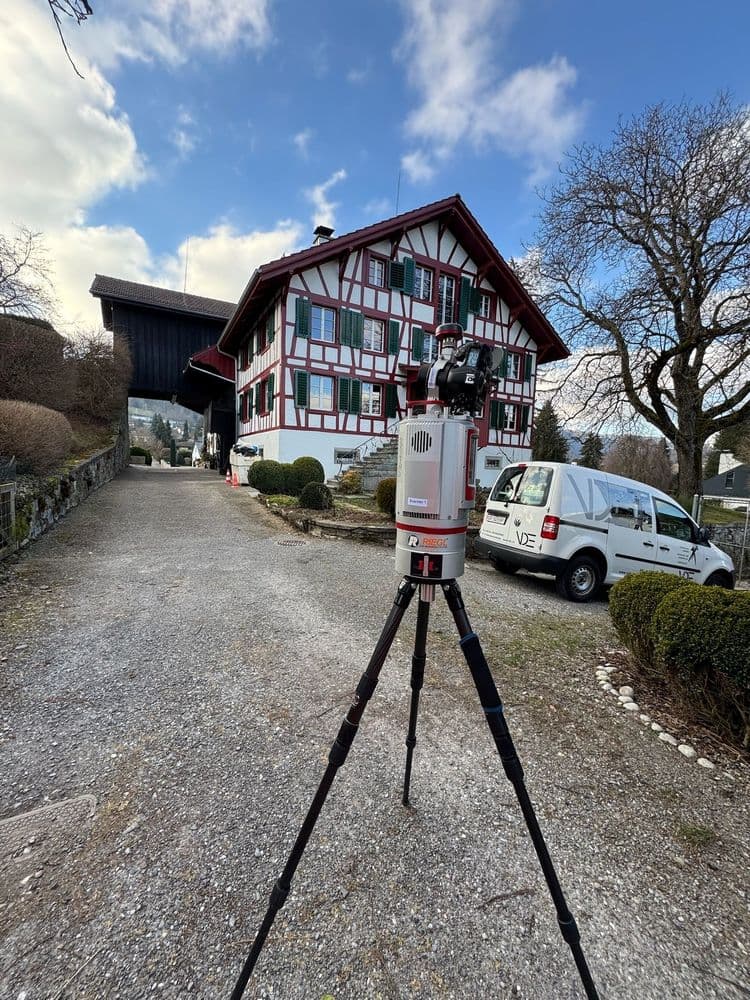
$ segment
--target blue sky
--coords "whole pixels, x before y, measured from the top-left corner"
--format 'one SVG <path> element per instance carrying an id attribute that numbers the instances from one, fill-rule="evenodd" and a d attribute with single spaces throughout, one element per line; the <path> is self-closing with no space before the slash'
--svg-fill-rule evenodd
<path id="1" fill-rule="evenodd" d="M 190 239 L 188 291 L 236 300 L 255 265 L 308 244 L 316 222 L 327 222 L 340 234 L 395 213 L 399 170 L 401 212 L 459 191 L 504 256 L 516 256 L 534 239 L 537 189 L 552 180 L 564 153 L 575 141 L 605 142 L 620 115 L 631 116 L 653 101 L 707 101 L 725 87 L 741 102 L 750 101 L 746 53 L 750 8 L 737 2 L 707 7 L 696 2 L 598 4 L 553 0 L 476 0 L 470 5 L 433 0 L 306 3 L 284 0 L 91 0 L 96 14 L 82 27 L 68 26 L 67 39 L 84 79 L 76 78 L 58 42 L 45 0 L 2 0 L 0 23 L 0 120 L 3 135 L 13 137 L 0 160 L 0 232 L 23 223 L 43 233 L 55 271 L 62 325 L 94 325 L 98 313 L 86 294 L 95 271 L 182 288 L 186 247 Z"/>

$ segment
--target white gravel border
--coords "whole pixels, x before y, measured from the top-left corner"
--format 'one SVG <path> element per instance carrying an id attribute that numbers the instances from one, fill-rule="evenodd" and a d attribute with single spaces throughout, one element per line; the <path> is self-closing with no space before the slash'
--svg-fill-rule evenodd
<path id="1" fill-rule="evenodd" d="M 601 690 L 617 698 L 620 707 L 650 729 L 665 744 L 674 747 L 687 759 L 695 760 L 698 765 L 708 770 L 715 770 L 715 764 L 704 757 L 698 757 L 696 750 L 689 743 L 681 742 L 673 735 L 668 732 L 657 722 L 653 721 L 650 715 L 641 712 L 640 707 L 635 700 L 634 688 L 626 685 L 617 688 L 611 683 L 610 675 L 619 669 L 610 663 L 605 656 L 600 656 L 600 663 L 596 668 L 596 676 L 598 684 Z M 624 651 L 610 651 L 610 655 Z"/>

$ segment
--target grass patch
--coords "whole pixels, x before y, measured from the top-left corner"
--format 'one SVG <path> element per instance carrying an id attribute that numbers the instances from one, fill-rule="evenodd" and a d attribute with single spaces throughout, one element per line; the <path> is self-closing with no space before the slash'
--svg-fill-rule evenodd
<path id="1" fill-rule="evenodd" d="M 349 497 L 345 500 L 338 497 L 336 499 L 336 505 L 345 508 L 350 507 L 370 511 L 378 511 L 373 496 L 358 496 L 356 497 Z"/>
<path id="2" fill-rule="evenodd" d="M 714 843 L 717 839 L 717 834 L 710 828 L 701 825 L 688 823 L 680 823 L 676 828 L 675 833 L 676 837 L 691 847 L 698 849 L 706 848 Z"/>
<path id="3" fill-rule="evenodd" d="M 508 664 L 514 666 L 522 666 L 530 661 L 558 656 L 570 659 L 579 659 L 596 651 L 603 641 L 609 641 L 610 635 L 605 622 L 601 631 L 593 621 L 587 621 L 584 628 L 578 619 L 565 620 L 554 616 L 535 615 L 531 616 L 513 616 L 513 622 L 509 621 L 505 641 L 496 642 Z"/>
<path id="4" fill-rule="evenodd" d="M 701 518 L 702 523 L 708 525 L 727 525 L 740 523 L 744 524 L 745 518 L 745 513 L 739 510 L 726 508 L 713 504 L 706 503 L 703 508 Z"/>
<path id="5" fill-rule="evenodd" d="M 266 497 L 267 502 L 274 505 L 286 508 L 299 506 L 299 498 L 291 495 L 277 494 L 279 495 L 270 495 Z"/>

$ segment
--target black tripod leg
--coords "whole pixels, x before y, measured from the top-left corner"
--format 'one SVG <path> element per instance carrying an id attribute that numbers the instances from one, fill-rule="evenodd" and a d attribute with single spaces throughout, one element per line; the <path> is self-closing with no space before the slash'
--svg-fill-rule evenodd
<path id="1" fill-rule="evenodd" d="M 405 577 L 399 587 L 391 609 L 367 667 L 358 684 L 353 701 L 329 753 L 328 764 L 282 873 L 273 888 L 267 910 L 231 996 L 231 1000 L 240 1000 L 253 970 L 278 911 L 284 903 L 290 890 L 291 882 L 339 767 L 343 764 L 355 737 L 362 714 L 378 682 L 379 674 L 394 639 L 402 618 L 410 603 L 417 585 Z"/>
<path id="2" fill-rule="evenodd" d="M 409 805 L 409 792 L 413 753 L 416 742 L 416 730 L 420 692 L 423 685 L 426 656 L 426 645 L 430 607 L 430 603 L 419 598 L 418 606 L 417 623 L 414 650 L 412 657 L 411 686 L 412 690 L 408 731 L 406 742 L 407 751 L 402 802 L 405 806 Z"/>
<path id="3" fill-rule="evenodd" d="M 441 585 L 461 637 L 460 644 L 471 673 L 488 724 L 493 736 L 506 774 L 514 789 L 557 913 L 558 922 L 563 939 L 569 944 L 587 997 L 591 1000 L 598 1000 L 598 994 L 580 944 L 580 933 L 566 902 L 524 782 L 524 774 L 505 720 L 502 703 L 478 638 L 471 628 L 459 588 L 454 579 Z"/>

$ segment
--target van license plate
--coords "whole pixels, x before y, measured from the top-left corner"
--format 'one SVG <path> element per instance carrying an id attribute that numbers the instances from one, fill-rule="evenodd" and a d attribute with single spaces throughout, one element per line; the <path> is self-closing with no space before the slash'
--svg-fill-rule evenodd
<path id="1" fill-rule="evenodd" d="M 495 514 L 487 513 L 487 521 L 503 524 L 507 521 L 508 513 Z"/>

